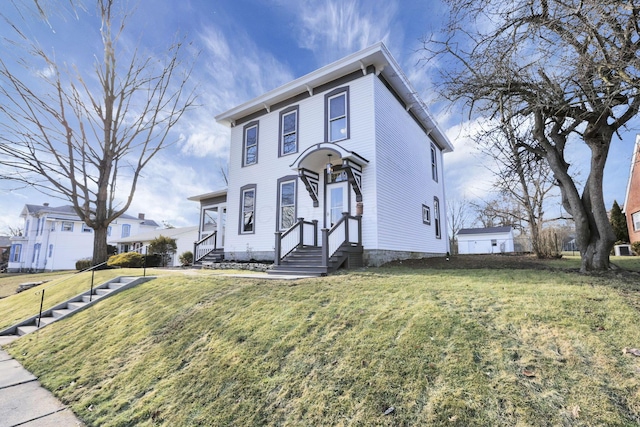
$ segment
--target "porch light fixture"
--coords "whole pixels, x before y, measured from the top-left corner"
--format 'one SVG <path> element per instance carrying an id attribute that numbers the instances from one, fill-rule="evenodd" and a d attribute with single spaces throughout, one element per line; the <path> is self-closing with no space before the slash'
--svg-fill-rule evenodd
<path id="1" fill-rule="evenodd" d="M 326 166 L 326 170 L 327 174 L 331 174 L 332 170 L 332 166 L 331 161 L 332 154 L 328 154 L 327 157 L 328 155 L 329 160 Z"/>

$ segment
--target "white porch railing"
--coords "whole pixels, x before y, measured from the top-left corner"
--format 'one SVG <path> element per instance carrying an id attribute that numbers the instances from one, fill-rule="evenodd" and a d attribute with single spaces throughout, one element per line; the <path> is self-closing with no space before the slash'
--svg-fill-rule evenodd
<path id="1" fill-rule="evenodd" d="M 347 212 L 343 212 L 342 218 L 336 222 L 331 229 L 322 229 L 323 266 L 328 266 L 329 259 L 334 255 L 339 248 L 345 244 L 353 244 L 358 246 L 362 246 L 362 228 L 360 215 L 352 216 Z"/>
<path id="2" fill-rule="evenodd" d="M 296 248 L 304 246 L 317 246 L 317 220 L 309 221 L 304 221 L 304 218 L 298 218 L 297 222 L 291 227 L 283 232 L 279 231 L 275 233 L 276 237 L 275 242 L 275 257 L 274 264 L 279 265 L 283 258 L 284 258 Z"/>
<path id="3" fill-rule="evenodd" d="M 215 232 L 194 243 L 194 263 L 199 261 L 203 259 L 207 255 L 217 249 L 217 230 Z"/>

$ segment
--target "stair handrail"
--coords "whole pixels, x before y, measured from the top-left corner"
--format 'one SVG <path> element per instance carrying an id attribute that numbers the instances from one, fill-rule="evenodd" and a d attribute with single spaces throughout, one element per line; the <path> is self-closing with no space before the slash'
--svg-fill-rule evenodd
<path id="1" fill-rule="evenodd" d="M 362 228 L 361 215 L 352 216 L 347 212 L 343 212 L 341 217 L 330 229 L 324 228 L 322 230 L 322 267 L 328 267 L 329 260 L 342 245 L 346 243 L 356 243 L 358 246 L 362 246 Z M 332 250 L 330 250 L 330 238 L 340 229 L 344 229 L 344 235 L 341 241 L 337 241 L 340 243 Z M 357 241 L 351 242 L 349 226 L 349 220 L 355 220 L 357 223 Z"/>
<path id="2" fill-rule="evenodd" d="M 37 327 L 39 328 L 42 315 L 45 291 L 63 282 L 76 275 L 86 272 L 91 271 L 92 273 L 90 292 L 90 302 L 92 297 L 93 292 L 94 280 L 94 273 L 96 268 L 106 265 L 108 261 L 106 261 L 101 263 L 73 273 L 65 277 L 60 280 L 45 287 L 36 291 L 35 295 L 41 294 L 39 314 L 37 323 Z"/>
<path id="3" fill-rule="evenodd" d="M 279 231 L 275 232 L 275 250 L 274 265 L 278 266 L 284 258 L 297 248 L 304 246 L 304 226 L 309 225 L 313 227 L 313 246 L 317 246 L 317 226 L 318 222 L 317 220 L 305 221 L 304 218 L 298 218 L 296 222 L 285 231 Z M 284 238 L 298 229 L 299 232 L 297 241 L 289 248 L 285 247 L 284 249 L 282 243 Z"/>
<path id="4" fill-rule="evenodd" d="M 193 264 L 203 259 L 209 254 L 217 249 L 217 230 L 212 233 L 195 242 L 194 245 L 194 257 Z M 199 254 L 199 246 L 203 245 L 203 244 L 209 240 L 213 240 L 213 249 L 207 249 L 200 251 L 203 253 Z"/>

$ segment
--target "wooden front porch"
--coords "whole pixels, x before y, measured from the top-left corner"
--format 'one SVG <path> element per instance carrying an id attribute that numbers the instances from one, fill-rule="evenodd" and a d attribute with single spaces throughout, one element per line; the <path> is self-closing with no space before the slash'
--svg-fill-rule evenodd
<path id="1" fill-rule="evenodd" d="M 341 219 L 329 229 L 322 229 L 320 239 L 318 239 L 318 221 L 306 221 L 302 217 L 290 228 L 283 232 L 276 232 L 274 267 L 267 273 L 290 275 L 296 274 L 307 275 L 325 275 L 336 270 L 341 267 L 348 268 L 355 268 L 363 266 L 362 226 L 361 215 L 353 216 L 344 211 Z"/>

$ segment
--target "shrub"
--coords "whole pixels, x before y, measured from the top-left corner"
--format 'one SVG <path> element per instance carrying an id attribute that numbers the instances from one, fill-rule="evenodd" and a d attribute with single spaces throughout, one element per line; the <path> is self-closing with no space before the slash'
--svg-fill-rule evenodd
<path id="1" fill-rule="evenodd" d="M 107 265 L 117 267 L 129 267 L 138 268 L 143 266 L 144 258 L 142 255 L 136 252 L 129 252 L 110 256 Z"/>
<path id="2" fill-rule="evenodd" d="M 162 256 L 158 254 L 150 254 L 152 255 L 147 255 L 145 256 L 146 260 L 143 260 L 143 266 L 148 267 L 159 267 L 162 263 Z"/>
<path id="3" fill-rule="evenodd" d="M 88 259 L 83 259 L 77 260 L 75 266 L 76 270 L 81 271 L 90 268 L 92 265 L 92 259 L 86 258 Z"/>
<path id="4" fill-rule="evenodd" d="M 640 253 L 640 241 L 636 241 L 631 244 L 633 252 L 637 255 L 639 255 Z"/>
<path id="5" fill-rule="evenodd" d="M 184 266 L 188 266 L 192 264 L 193 262 L 193 253 L 190 251 L 184 251 L 179 257 L 180 263 Z"/>

